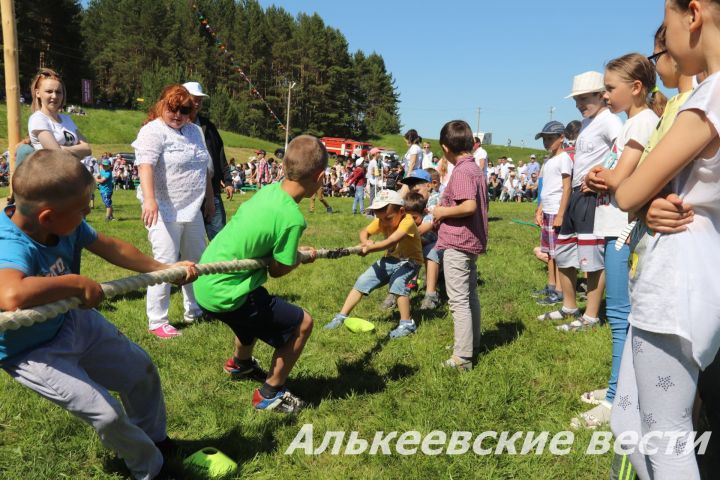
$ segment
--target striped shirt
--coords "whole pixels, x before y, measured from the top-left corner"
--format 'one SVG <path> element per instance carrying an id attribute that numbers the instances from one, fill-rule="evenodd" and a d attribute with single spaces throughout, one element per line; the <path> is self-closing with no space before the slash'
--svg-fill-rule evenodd
<path id="1" fill-rule="evenodd" d="M 468 155 L 457 159 L 453 172 L 440 200 L 440 206 L 456 206 L 467 200 L 476 200 L 477 210 L 471 215 L 460 218 L 447 218 L 441 221 L 438 231 L 438 240 L 435 248 L 439 250 L 452 249 L 474 254 L 480 254 L 486 252 L 488 227 L 487 210 L 487 183 L 483 172 L 476 164 L 472 155 Z"/>

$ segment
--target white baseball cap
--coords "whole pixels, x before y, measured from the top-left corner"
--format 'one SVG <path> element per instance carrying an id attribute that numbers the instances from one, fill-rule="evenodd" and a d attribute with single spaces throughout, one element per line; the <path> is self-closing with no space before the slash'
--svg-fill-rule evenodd
<path id="1" fill-rule="evenodd" d="M 400 206 L 404 206 L 404 201 L 398 192 L 393 190 L 382 190 L 377 193 L 372 204 L 369 208 L 371 210 L 378 210 L 382 209 L 391 204 Z"/>
<path id="2" fill-rule="evenodd" d="M 201 97 L 208 97 L 208 95 L 204 93 L 201 84 L 197 82 L 187 82 L 182 85 L 188 90 L 191 95 Z"/>
<path id="3" fill-rule="evenodd" d="M 588 93 L 605 92 L 604 78 L 602 73 L 594 71 L 588 71 L 574 77 L 571 94 L 564 98 L 570 98 Z"/>

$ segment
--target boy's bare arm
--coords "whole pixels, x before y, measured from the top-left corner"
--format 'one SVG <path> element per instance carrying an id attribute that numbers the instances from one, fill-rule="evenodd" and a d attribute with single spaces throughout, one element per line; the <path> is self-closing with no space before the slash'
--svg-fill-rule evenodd
<path id="1" fill-rule="evenodd" d="M 83 301 L 83 307 L 92 308 L 100 304 L 104 296 L 102 289 L 98 283 L 86 277 L 74 274 L 55 276 L 26 276 L 18 270 L 10 269 L 1 269 L 0 274 L 0 283 L 3 287 L 0 291 L 0 309 L 7 311 L 32 307 L 72 297 L 80 297 Z"/>
<path id="2" fill-rule="evenodd" d="M 420 235 L 423 235 L 433 230 L 433 223 L 431 222 L 424 222 L 419 226 L 418 227 L 418 231 Z"/>
<path id="3" fill-rule="evenodd" d="M 447 218 L 460 218 L 469 216 L 475 213 L 477 209 L 477 202 L 473 199 L 463 200 L 459 205 L 443 207 L 444 206 L 437 206 L 433 211 L 433 215 L 436 220 L 440 221 Z"/>
<path id="4" fill-rule="evenodd" d="M 197 272 L 194 267 L 194 262 L 178 262 L 174 264 L 164 264 L 145 254 L 129 243 L 100 233 L 98 233 L 98 237 L 96 241 L 86 247 L 88 250 L 113 264 L 129 270 L 141 273 L 146 273 L 178 266 L 188 267 L 188 274 L 182 283 L 194 281 L 197 277 Z"/>
<path id="5" fill-rule="evenodd" d="M 364 253 L 377 252 L 387 250 L 392 248 L 408 234 L 405 231 L 397 230 L 387 238 L 381 241 L 370 244 L 365 244 L 363 248 Z"/>
<path id="6" fill-rule="evenodd" d="M 359 236 L 360 240 L 362 246 L 370 241 L 370 235 L 367 230 L 367 228 L 363 228 L 359 233 Z"/>
<path id="7" fill-rule="evenodd" d="M 564 218 L 564 214 L 566 210 L 568 205 L 572 190 L 572 178 L 568 175 L 563 174 L 562 179 L 563 191 L 561 196 L 560 205 L 557 213 L 555 219 L 553 227 L 561 228 Z"/>

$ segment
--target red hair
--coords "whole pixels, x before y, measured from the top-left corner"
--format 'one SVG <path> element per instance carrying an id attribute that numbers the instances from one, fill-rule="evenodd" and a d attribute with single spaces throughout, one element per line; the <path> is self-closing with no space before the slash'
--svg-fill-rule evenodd
<path id="1" fill-rule="evenodd" d="M 151 108 L 146 119 L 143 124 L 146 124 L 151 121 L 162 116 L 163 112 L 167 110 L 176 111 L 183 106 L 187 107 L 194 108 L 193 98 L 186 88 L 179 84 L 172 84 L 167 86 L 163 89 L 157 102 Z"/>

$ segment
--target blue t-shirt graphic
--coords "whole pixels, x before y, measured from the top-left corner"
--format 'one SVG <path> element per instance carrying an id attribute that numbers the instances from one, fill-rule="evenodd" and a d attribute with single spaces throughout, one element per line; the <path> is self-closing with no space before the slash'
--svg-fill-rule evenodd
<path id="1" fill-rule="evenodd" d="M 0 214 L 0 269 L 13 269 L 21 272 L 27 276 L 57 276 L 71 273 L 70 266 L 72 265 L 77 246 L 77 252 L 97 239 L 97 232 L 84 221 L 70 235 L 59 238 L 56 245 L 50 246 L 38 243 L 23 232 L 6 215 Z M 0 332 L 0 361 L 23 352 L 51 340 L 57 333 L 65 320 L 65 313 L 50 320 L 27 327 Z"/>

